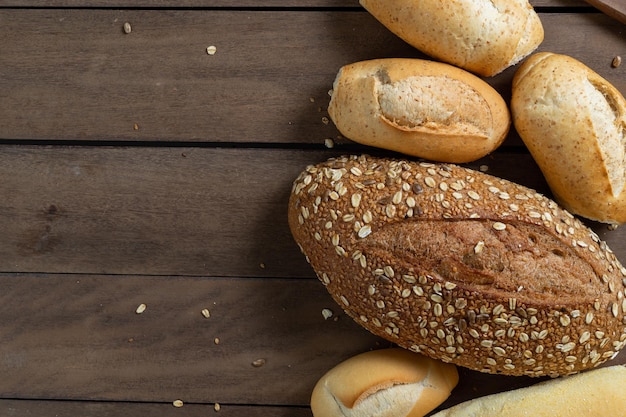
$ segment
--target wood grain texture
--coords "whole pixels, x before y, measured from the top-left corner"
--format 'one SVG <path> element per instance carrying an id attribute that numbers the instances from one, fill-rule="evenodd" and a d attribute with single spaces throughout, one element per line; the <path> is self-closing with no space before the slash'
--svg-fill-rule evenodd
<path id="1" fill-rule="evenodd" d="M 215 8 L 222 7 L 231 8 L 235 7 L 242 8 L 266 8 L 273 7 L 296 8 L 318 7 L 327 8 L 360 7 L 357 0 L 265 0 L 261 3 L 257 0 L 136 0 L 132 2 L 132 7 L 164 8 L 188 8 L 192 7 L 203 8 L 210 7 Z M 2 3 L 2 7 L 47 7 L 51 8 L 62 7 L 87 8 L 97 7 L 116 8 L 129 6 L 129 2 L 125 0 L 7 0 Z M 580 7 L 586 4 L 583 0 L 529 0 L 534 7 Z"/>
<path id="2" fill-rule="evenodd" d="M 0 230 L 4 230 L 4 237 L 0 242 L 0 272 L 14 272 L 234 276 L 312 277 L 312 273 L 293 240 L 287 225 L 287 204 L 293 179 L 308 165 L 342 153 L 341 149 L 330 151 L 314 151 L 267 149 L 166 148 L 134 147 L 32 147 L 15 145 L 1 147 L 0 153 L 0 195 L 7 196 L 0 204 Z M 543 178 L 529 154 L 499 152 L 468 166 L 476 168 L 486 164 L 492 173 L 549 194 Z M 608 232 L 606 225 L 590 224 L 621 258 L 626 258 L 626 228 Z"/>
<path id="3" fill-rule="evenodd" d="M 1 398 L 124 401 L 171 404 L 176 398 L 190 404 L 245 405 L 249 404 L 307 406 L 313 386 L 326 371 L 347 358 L 370 349 L 389 347 L 389 343 L 373 336 L 351 320 L 332 300 L 321 283 L 315 280 L 253 279 L 242 280 L 201 277 L 159 277 L 35 274 L 21 275 L 1 274 L 0 315 L 3 319 L 0 341 Z M 443 408 L 467 399 L 533 384 L 537 379 L 491 375 L 460 369 L 461 381 Z M 335 314 L 326 321 L 320 312 L 326 307 Z M 136 314 L 135 309 L 142 302 L 148 307 L 142 314 Z M 626 363 L 626 354 L 622 354 L 611 363 Z M 207 320 L 200 312 L 206 307 L 212 313 Z M 252 364 L 259 358 L 265 361 L 259 368 Z"/>
<path id="4" fill-rule="evenodd" d="M 145 417 L 179 417 L 183 415 L 187 417 L 205 417 L 209 416 L 224 417 L 312 417 L 309 407 L 298 407 L 291 406 L 285 407 L 220 404 L 219 413 L 215 413 L 214 404 L 194 404 L 184 403 L 183 408 L 176 408 L 170 403 L 148 403 L 85 401 L 18 400 L 17 400 L 0 400 L 0 413 L 6 417 L 67 416 L 98 417 L 140 416 Z"/>
<path id="5" fill-rule="evenodd" d="M 292 180 L 307 164 L 307 153 L 256 149 L 144 148 L 46 148 L 44 147 L 3 147 L 0 152 L 0 195 L 8 196 L 0 204 L 0 228 L 5 234 L 0 243 L 0 270 L 12 272 L 52 272 L 124 274 L 180 274 L 226 276 L 253 276 L 257 275 L 298 276 L 308 273 L 286 225 L 286 208 Z"/>
<path id="6" fill-rule="evenodd" d="M 426 57 L 389 32 L 365 11 L 290 11 L 272 12 L 217 10 L 180 11 L 146 10 L 0 10 L 0 67 L 3 75 L 0 79 L 0 139 L 119 141 L 234 142 L 321 144 L 327 138 L 337 138 L 338 133 L 327 114 L 328 94 L 338 69 L 345 64 L 365 59 L 385 57 Z M 623 25 L 601 14 L 541 14 L 547 35 L 539 50 L 569 54 L 583 61 L 622 91 L 626 91 L 626 66 L 611 68 L 613 56 L 624 52 Z M 507 100 L 510 96 L 510 84 L 515 68 L 511 68 L 498 76 L 488 80 Z M 133 29 L 130 34 L 123 34 L 123 22 L 130 22 Z M 216 46 L 217 52 L 211 56 L 205 50 L 210 45 Z M 519 141 L 509 140 L 509 144 L 519 146 Z"/>
<path id="7" fill-rule="evenodd" d="M 291 405 L 307 406 L 314 383 L 328 368 L 357 353 L 390 345 L 367 332 L 343 314 L 318 280 L 245 279 L 194 277 L 178 277 L 71 275 L 1 274 L 0 314 L 2 321 L 0 340 L 0 392 L 2 398 L 124 401 L 170 403 L 178 398 L 188 403 Z M 322 308 L 330 308 L 336 314 L 326 321 L 321 314 Z M 136 314 L 136 308 L 142 303 L 147 304 L 144 313 Z M 207 319 L 200 313 L 205 308 L 211 312 Z M 266 362 L 261 366 L 252 365 L 258 358 Z"/>

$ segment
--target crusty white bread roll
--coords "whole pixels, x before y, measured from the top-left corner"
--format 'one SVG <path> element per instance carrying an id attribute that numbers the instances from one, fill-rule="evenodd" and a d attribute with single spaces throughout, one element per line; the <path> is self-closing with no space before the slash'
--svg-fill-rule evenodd
<path id="1" fill-rule="evenodd" d="M 446 399 L 458 382 L 458 373 L 454 365 L 448 364 L 399 348 L 390 348 L 371 351 L 357 355 L 344 361 L 326 373 L 316 384 L 311 397 L 311 409 L 315 417 L 422 417 L 434 409 Z"/>
<path id="2" fill-rule="evenodd" d="M 414 47 L 435 58 L 484 76 L 492 76 L 517 63 L 534 51 L 543 40 L 544 32 L 540 19 L 527 0 L 397 0 L 393 1 L 379 0 L 360 0 L 361 5 L 392 32 Z"/>
<path id="3" fill-rule="evenodd" d="M 517 389 L 474 399 L 434 414 L 432 417 L 589 417 L 626 416 L 626 396 L 623 391 L 626 386 L 626 367 L 619 365 L 609 367 L 592 370 L 572 376 L 545 381 L 526 388 Z"/>
<path id="4" fill-rule="evenodd" d="M 358 62 L 342 67 L 336 77 L 328 110 L 330 117 L 340 132 L 347 138 L 363 144 L 395 151 L 436 161 L 461 163 L 476 160 L 491 152 L 500 145 L 508 133 L 511 122 L 508 106 L 499 93 L 488 84 L 471 73 L 447 64 L 419 59 L 388 58 Z"/>
<path id="5" fill-rule="evenodd" d="M 359 155 L 336 158 L 306 168 L 295 180 L 289 202 L 288 219 L 293 236 L 321 281 L 335 301 L 358 323 L 373 333 L 403 347 L 440 360 L 484 372 L 514 375 L 555 376 L 573 373 L 594 367 L 616 356 L 626 343 L 626 269 L 597 234 L 551 200 L 526 187 L 480 172 L 449 164 L 439 164 Z"/>
<path id="6" fill-rule="evenodd" d="M 626 101 L 621 93 L 606 80 L 580 62 L 566 55 L 543 52 L 531 56 L 516 72 L 513 82 L 511 106 L 515 127 L 542 171 L 557 201 L 572 213 L 594 220 L 606 223 L 621 224 L 626 221 Z"/>

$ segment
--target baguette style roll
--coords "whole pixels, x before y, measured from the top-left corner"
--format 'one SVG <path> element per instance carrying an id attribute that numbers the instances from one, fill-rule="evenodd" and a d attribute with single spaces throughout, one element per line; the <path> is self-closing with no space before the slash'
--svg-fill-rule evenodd
<path id="1" fill-rule="evenodd" d="M 534 51 L 543 41 L 544 33 L 541 21 L 527 0 L 396 0 L 392 2 L 383 0 L 360 0 L 360 4 L 388 29 L 409 44 L 434 58 L 460 67 L 483 76 L 492 76 L 517 63 Z"/>
<path id="2" fill-rule="evenodd" d="M 362 156 L 339 157 L 306 168 L 294 182 L 289 204 L 288 221 L 294 238 L 319 278 L 337 303 L 358 323 L 373 333 L 402 347 L 440 360 L 483 372 L 513 375 L 558 376 L 594 367 L 616 356 L 626 342 L 626 270 L 606 244 L 591 230 L 551 200 L 526 187 L 476 171 L 454 165 Z"/>
<path id="3" fill-rule="evenodd" d="M 311 397 L 311 407 L 314 417 L 364 417 L 368 416 L 389 417 L 423 417 L 446 400 L 458 382 L 459 377 L 455 366 L 431 359 L 404 349 L 392 348 L 372 351 L 360 354 L 346 360 L 327 372 L 316 384 Z"/>
<path id="4" fill-rule="evenodd" d="M 386 58 L 359 62 L 344 66 L 339 71 L 333 85 L 333 91 L 328 109 L 329 115 L 342 135 L 358 143 L 391 150 L 436 161 L 460 163 L 474 161 L 493 151 L 503 142 L 510 128 L 511 120 L 507 104 L 497 91 L 484 81 L 468 72 L 450 65 L 427 60 L 399 58 Z"/>
<path id="5" fill-rule="evenodd" d="M 432 417 L 589 417 L 626 416 L 626 396 L 623 391 L 626 384 L 626 367 L 619 365 L 588 371 L 577 375 L 550 380 L 528 387 L 491 395 L 471 400 L 434 414 Z"/>
<path id="6" fill-rule="evenodd" d="M 532 55 L 516 72 L 513 82 L 511 106 L 516 129 L 542 171 L 557 201 L 572 213 L 604 223 L 621 224 L 626 221 L 626 101 L 620 92 L 606 80 L 580 62 L 568 56 L 545 52 Z"/>

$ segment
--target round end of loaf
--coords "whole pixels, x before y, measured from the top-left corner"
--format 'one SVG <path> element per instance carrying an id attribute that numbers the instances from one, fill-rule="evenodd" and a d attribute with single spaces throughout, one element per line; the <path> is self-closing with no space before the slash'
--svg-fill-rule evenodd
<path id="1" fill-rule="evenodd" d="M 382 0 L 360 0 L 361 5 L 392 32 L 411 45 L 432 57 L 483 76 L 492 76 L 517 63 L 534 51 L 543 42 L 544 30 L 539 17 L 527 0 L 465 0 L 450 2 L 443 2 L 439 0 L 403 0 L 391 2 Z"/>
<path id="2" fill-rule="evenodd" d="M 456 367 L 400 348 L 392 348 L 371 351 L 354 356 L 341 363 L 326 373 L 316 384 L 311 397 L 311 406 L 314 417 L 352 417 L 367 416 L 402 417 L 423 417 L 447 399 L 459 379 Z"/>
<path id="3" fill-rule="evenodd" d="M 343 136 L 359 143 L 436 161 L 461 163 L 474 161 L 493 151 L 504 141 L 511 124 L 510 114 L 506 103 L 499 93 L 488 84 L 471 73 L 450 65 L 432 61 L 417 59 L 387 58 L 359 62 L 341 67 L 335 80 L 328 111 L 331 118 Z"/>
<path id="4" fill-rule="evenodd" d="M 618 224 L 626 223 L 626 101 L 622 94 L 606 80 L 577 60 L 565 55 L 543 52 L 529 57 L 520 67 L 514 76 L 512 93 L 511 108 L 515 127 L 542 171 L 556 200 L 570 212 L 600 222 Z"/>
<path id="5" fill-rule="evenodd" d="M 454 165 L 355 155 L 336 158 L 306 168 L 295 181 L 289 202 L 288 219 L 291 232 L 306 258 L 331 296 L 346 313 L 367 330 L 404 348 L 450 363 L 483 372 L 537 377 L 566 375 L 595 367 L 615 357 L 626 343 L 626 271 L 609 247 L 589 228 L 554 202 L 533 190 L 500 178 Z"/>
<path id="6" fill-rule="evenodd" d="M 539 16 L 533 11 L 528 13 L 525 28 L 511 60 L 509 62 L 507 66 L 496 71 L 498 73 L 509 67 L 519 63 L 533 53 L 544 40 L 544 30 Z"/>

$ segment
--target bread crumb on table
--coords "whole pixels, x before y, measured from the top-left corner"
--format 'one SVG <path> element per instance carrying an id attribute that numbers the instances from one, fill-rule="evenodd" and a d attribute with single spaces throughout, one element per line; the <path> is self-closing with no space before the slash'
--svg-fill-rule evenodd
<path id="1" fill-rule="evenodd" d="M 621 64 L 621 56 L 618 55 L 613 58 L 611 65 L 614 68 L 616 68 L 620 66 Z"/>
<path id="2" fill-rule="evenodd" d="M 266 359 L 262 358 L 260 358 L 255 360 L 251 363 L 253 367 L 261 367 L 266 364 Z"/>

